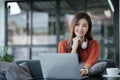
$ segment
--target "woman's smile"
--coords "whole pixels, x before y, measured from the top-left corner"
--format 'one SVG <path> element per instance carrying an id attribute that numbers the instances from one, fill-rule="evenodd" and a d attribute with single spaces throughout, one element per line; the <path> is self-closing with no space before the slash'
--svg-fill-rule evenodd
<path id="1" fill-rule="evenodd" d="M 76 25 L 75 27 L 75 31 L 74 31 L 76 36 L 84 37 L 88 30 L 88 24 L 87 20 L 83 18 L 84 19 L 80 19 Z"/>

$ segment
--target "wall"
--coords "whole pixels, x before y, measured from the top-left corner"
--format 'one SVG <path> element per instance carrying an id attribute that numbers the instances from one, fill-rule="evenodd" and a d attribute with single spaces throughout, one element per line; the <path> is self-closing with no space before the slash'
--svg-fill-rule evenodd
<path id="1" fill-rule="evenodd" d="M 4 0 L 0 0 L 0 47 L 3 47 L 5 42 L 5 10 L 4 12 L 5 9 L 4 4 Z"/>

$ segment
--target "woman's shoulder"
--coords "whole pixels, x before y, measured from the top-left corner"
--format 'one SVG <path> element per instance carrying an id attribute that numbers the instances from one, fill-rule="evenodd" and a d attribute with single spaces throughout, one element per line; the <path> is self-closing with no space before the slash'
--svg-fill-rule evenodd
<path id="1" fill-rule="evenodd" d="M 68 40 L 61 40 L 58 45 L 60 46 L 58 47 L 67 47 L 68 45 Z"/>
<path id="2" fill-rule="evenodd" d="M 58 43 L 63 44 L 67 44 L 68 42 L 68 40 L 62 40 Z"/>
<path id="3" fill-rule="evenodd" d="M 99 42 L 96 40 L 89 40 L 89 44 L 92 44 L 99 45 Z"/>

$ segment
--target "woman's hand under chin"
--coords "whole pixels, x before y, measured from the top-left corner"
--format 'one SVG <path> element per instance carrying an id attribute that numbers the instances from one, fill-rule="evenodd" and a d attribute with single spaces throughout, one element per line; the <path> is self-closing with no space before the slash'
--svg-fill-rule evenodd
<path id="1" fill-rule="evenodd" d="M 73 49 L 77 49 L 81 42 L 81 41 L 80 37 L 77 37 L 73 38 L 72 50 Z"/>
<path id="2" fill-rule="evenodd" d="M 72 49 L 71 53 L 76 53 L 78 47 L 81 43 L 82 41 L 80 37 L 76 37 L 74 38 L 73 39 Z"/>

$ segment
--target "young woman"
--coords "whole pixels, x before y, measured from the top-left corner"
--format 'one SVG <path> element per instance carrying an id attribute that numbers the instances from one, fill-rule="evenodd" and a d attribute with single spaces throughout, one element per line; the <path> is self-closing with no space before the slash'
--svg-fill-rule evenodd
<path id="1" fill-rule="evenodd" d="M 90 68 L 95 64 L 96 64 L 97 61 L 99 56 L 100 47 L 99 43 L 95 40 L 93 39 L 91 29 L 92 31 L 92 24 L 91 19 L 89 15 L 83 12 L 80 12 L 76 14 L 73 19 L 71 25 L 71 29 L 70 36 L 68 40 L 63 40 L 59 42 L 58 49 L 58 53 L 70 53 L 72 54 L 77 53 L 78 55 L 79 63 L 83 62 L 84 63 L 81 69 L 80 68 L 80 72 L 81 76 L 87 75 Z"/>

